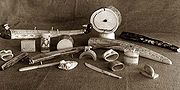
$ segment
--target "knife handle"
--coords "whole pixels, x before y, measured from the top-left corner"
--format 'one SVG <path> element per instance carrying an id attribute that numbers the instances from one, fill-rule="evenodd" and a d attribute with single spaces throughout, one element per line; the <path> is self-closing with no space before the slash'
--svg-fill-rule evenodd
<path id="1" fill-rule="evenodd" d="M 29 67 L 20 68 L 19 71 L 26 71 L 36 69 L 40 68 L 37 66 L 31 66 Z"/>

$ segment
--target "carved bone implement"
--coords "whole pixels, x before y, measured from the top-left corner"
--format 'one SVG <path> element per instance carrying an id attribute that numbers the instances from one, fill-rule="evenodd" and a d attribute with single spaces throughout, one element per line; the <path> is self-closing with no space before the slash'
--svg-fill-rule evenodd
<path id="1" fill-rule="evenodd" d="M 167 64 L 172 64 L 172 61 L 168 58 L 154 51 L 144 47 L 134 44 L 124 41 L 120 40 L 105 39 L 101 38 L 90 38 L 88 42 L 88 46 L 89 45 L 96 48 L 106 48 L 110 49 L 109 48 L 117 50 L 124 51 L 126 49 L 132 49 L 132 50 L 134 49 L 139 52 L 140 56 L 156 61 Z"/>
<path id="2" fill-rule="evenodd" d="M 44 61 L 55 58 L 57 56 L 68 54 L 79 53 L 77 52 L 81 51 L 85 49 L 85 46 L 79 46 L 81 47 L 76 47 L 61 49 L 57 51 L 54 51 L 46 53 L 39 54 L 33 57 L 29 60 L 29 64 L 32 64 Z"/>
<path id="3" fill-rule="evenodd" d="M 7 62 L 2 65 L 1 68 L 3 70 L 4 70 L 9 67 L 14 65 L 15 64 L 19 61 L 23 59 L 25 59 L 29 58 L 29 57 L 28 53 L 22 53 L 17 56 L 13 58 Z"/>

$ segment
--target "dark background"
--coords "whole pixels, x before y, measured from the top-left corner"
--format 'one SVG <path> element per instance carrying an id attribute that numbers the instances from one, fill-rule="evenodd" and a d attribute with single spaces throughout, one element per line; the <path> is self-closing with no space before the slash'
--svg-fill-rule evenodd
<path id="1" fill-rule="evenodd" d="M 151 32 L 165 32 L 178 33 L 178 32 L 180 21 L 179 22 L 180 16 L 180 1 L 178 0 L 152 0 L 150 1 L 144 0 L 93 0 L 0 0 L 1 1 L 0 6 L 0 24 L 4 23 L 8 23 L 13 26 L 15 27 L 19 27 L 34 28 L 32 27 L 36 26 L 39 28 L 44 28 L 54 26 L 61 28 L 65 27 L 66 28 L 63 23 L 67 24 L 67 23 L 73 26 L 72 28 L 76 26 L 76 27 L 89 22 L 89 19 L 92 13 L 96 10 L 102 7 L 109 6 L 111 5 L 115 7 L 121 12 L 123 19 L 122 23 L 119 29 L 120 30 L 136 31 Z M 77 23 L 72 23 L 76 21 Z M 67 27 L 70 28 L 72 27 Z"/>
<path id="2" fill-rule="evenodd" d="M 43 29 L 50 30 L 52 26 L 61 30 L 70 29 L 76 29 L 81 28 L 81 25 L 89 23 L 89 19 L 92 13 L 96 10 L 102 7 L 109 6 L 114 6 L 121 12 L 122 16 L 122 22 L 119 28 L 116 32 L 117 37 L 122 31 L 129 31 L 160 39 L 180 46 L 180 40 L 179 42 L 180 34 L 179 30 L 180 28 L 180 0 L 113 0 L 0 0 L 0 24 L 7 23 L 13 28 L 33 29 L 36 25 L 37 29 Z M 96 62 L 90 59 L 79 60 L 77 59 L 78 55 L 73 59 L 79 62 L 78 67 L 71 71 L 65 71 L 59 70 L 56 66 L 52 67 L 35 70 L 24 72 L 18 72 L 18 69 L 25 66 L 29 65 L 25 62 L 20 62 L 12 67 L 0 72 L 0 86 L 1 90 L 8 89 L 13 89 L 11 90 L 20 89 L 24 90 L 33 89 L 48 89 L 55 90 L 53 89 L 68 90 L 111 90 L 180 90 L 180 58 L 179 53 L 173 52 L 172 51 L 148 45 L 140 44 L 141 45 L 151 49 L 164 55 L 171 59 L 174 65 L 167 65 L 143 58 L 140 58 L 139 66 L 127 66 L 123 71 L 117 72 L 112 72 L 123 77 L 124 78 L 119 80 L 96 72 L 89 69 L 84 66 L 84 62 L 87 62 L 106 70 L 110 71 L 107 67 L 107 63 L 100 58 Z M 0 49 L 11 49 L 17 56 L 20 52 L 20 40 L 8 40 L 0 39 Z M 161 76 L 155 80 L 149 79 L 139 74 L 139 69 L 143 67 L 146 63 L 154 67 L 155 71 Z M 97 32 L 94 32 L 87 35 L 73 36 L 75 40 L 75 46 L 83 45 L 87 45 L 87 41 L 89 37 L 93 36 Z M 98 57 L 100 57 L 103 51 L 101 50 L 97 50 Z M 60 60 L 64 58 L 69 60 L 69 57 L 60 57 L 55 60 Z M 34 55 L 38 53 L 30 53 L 30 55 Z M 0 61 L 0 65 L 4 63 L 3 61 Z M 122 56 L 118 59 L 121 60 Z M 120 54 L 124 54 L 121 51 Z"/>

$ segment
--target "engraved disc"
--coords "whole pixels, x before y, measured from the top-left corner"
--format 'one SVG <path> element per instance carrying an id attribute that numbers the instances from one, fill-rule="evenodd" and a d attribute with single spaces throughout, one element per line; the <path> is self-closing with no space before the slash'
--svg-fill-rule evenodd
<path id="1" fill-rule="evenodd" d="M 90 22 L 95 30 L 98 32 L 103 33 L 111 33 L 116 31 L 121 22 L 121 15 L 119 11 L 115 8 L 111 6 L 110 7 L 104 8 L 102 8 L 96 11 L 91 15 Z"/>

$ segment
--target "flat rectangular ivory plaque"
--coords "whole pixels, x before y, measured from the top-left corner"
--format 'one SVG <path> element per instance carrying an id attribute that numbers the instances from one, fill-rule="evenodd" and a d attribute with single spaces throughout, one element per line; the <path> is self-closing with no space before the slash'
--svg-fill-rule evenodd
<path id="1" fill-rule="evenodd" d="M 35 52 L 36 50 L 35 40 L 21 40 L 21 51 L 24 52 Z"/>

